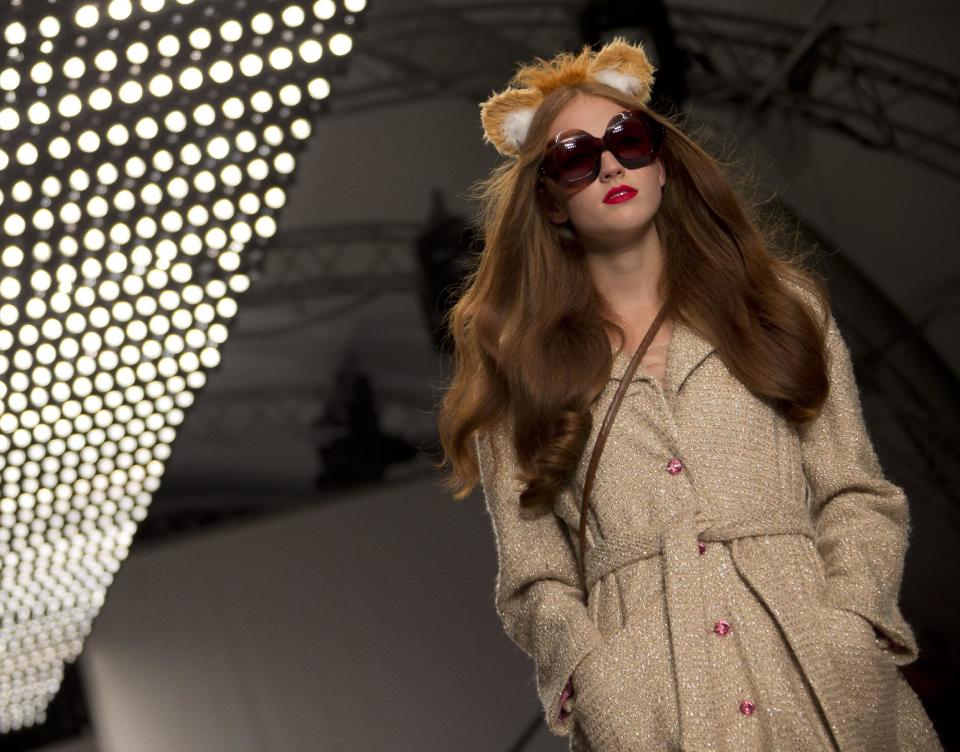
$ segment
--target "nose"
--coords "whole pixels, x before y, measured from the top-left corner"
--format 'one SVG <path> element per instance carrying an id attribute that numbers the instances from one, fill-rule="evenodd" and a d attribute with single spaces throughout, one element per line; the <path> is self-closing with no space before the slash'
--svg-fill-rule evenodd
<path id="1" fill-rule="evenodd" d="M 604 150 L 601 155 L 600 175 L 600 179 L 606 181 L 621 177 L 624 173 L 624 168 L 609 150 Z"/>

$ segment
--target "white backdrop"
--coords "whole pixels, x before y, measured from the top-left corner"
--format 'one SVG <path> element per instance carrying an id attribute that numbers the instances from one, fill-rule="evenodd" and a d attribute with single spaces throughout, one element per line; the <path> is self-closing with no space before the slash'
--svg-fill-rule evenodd
<path id="1" fill-rule="evenodd" d="M 492 535 L 479 491 L 460 505 L 450 501 L 426 478 L 340 496 L 335 503 L 166 544 L 136 546 L 117 578 L 80 659 L 101 752 L 337 752 L 449 750 L 495 752 L 508 749 L 539 709 L 531 663 L 503 633 L 492 602 L 496 567 Z M 566 750 L 566 743 L 541 727 L 529 751 Z"/>

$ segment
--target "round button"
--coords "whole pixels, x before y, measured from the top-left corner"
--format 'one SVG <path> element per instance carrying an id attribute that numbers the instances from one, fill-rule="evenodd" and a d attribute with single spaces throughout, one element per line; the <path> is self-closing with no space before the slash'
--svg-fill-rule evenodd
<path id="1" fill-rule="evenodd" d="M 754 711 L 755 707 L 754 703 L 749 700 L 743 700 L 740 704 L 740 712 L 745 715 L 750 716 Z"/>
<path id="2" fill-rule="evenodd" d="M 667 464 L 667 470 L 670 474 L 675 475 L 679 473 L 683 468 L 683 464 L 678 458 L 674 457 L 669 460 Z"/>
<path id="3" fill-rule="evenodd" d="M 717 635 L 723 636 L 727 634 L 730 630 L 731 626 L 728 622 L 724 620 L 720 620 L 715 623 L 713 630 Z"/>
<path id="4" fill-rule="evenodd" d="M 705 553 L 706 549 L 706 545 L 704 541 L 700 540 L 697 541 L 698 551 L 701 556 Z"/>

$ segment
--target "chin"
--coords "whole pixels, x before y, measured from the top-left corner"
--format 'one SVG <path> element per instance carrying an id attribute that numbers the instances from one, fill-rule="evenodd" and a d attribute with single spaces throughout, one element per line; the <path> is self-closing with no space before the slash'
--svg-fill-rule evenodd
<path id="1" fill-rule="evenodd" d="M 615 240 L 629 241 L 643 236 L 654 226 L 653 215 L 645 214 L 641 216 L 625 218 L 622 222 L 612 223 L 605 226 L 595 228 L 593 236 L 600 240 L 610 241 Z"/>

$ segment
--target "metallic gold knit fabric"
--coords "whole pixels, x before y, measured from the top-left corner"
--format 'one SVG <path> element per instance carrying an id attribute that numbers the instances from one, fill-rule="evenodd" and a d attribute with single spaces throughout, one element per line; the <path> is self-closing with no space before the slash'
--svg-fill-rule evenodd
<path id="1" fill-rule="evenodd" d="M 547 513 L 520 512 L 513 450 L 506 425 L 476 440 L 482 484 L 499 557 L 495 604 L 508 636 L 533 658 L 547 725 L 554 734 L 570 736 L 570 749 L 585 752 L 680 750 L 687 752 L 941 750 L 926 713 L 898 669 L 918 656 L 915 639 L 897 604 L 908 529 L 908 504 L 902 489 L 885 478 L 864 427 L 849 352 L 831 316 L 828 337 L 831 391 L 822 414 L 800 432 L 789 426 L 768 403 L 755 397 L 729 372 L 712 345 L 680 321 L 674 321 L 661 383 L 642 364 L 634 374 L 612 427 L 597 472 L 587 527 L 587 583 L 581 582 L 577 565 L 579 507 L 589 454 L 610 401 L 632 353 L 617 355 L 608 385 L 594 406 L 594 430 L 573 482 Z M 559 719 L 560 694 L 571 675 L 575 692 L 571 717 Z"/>

